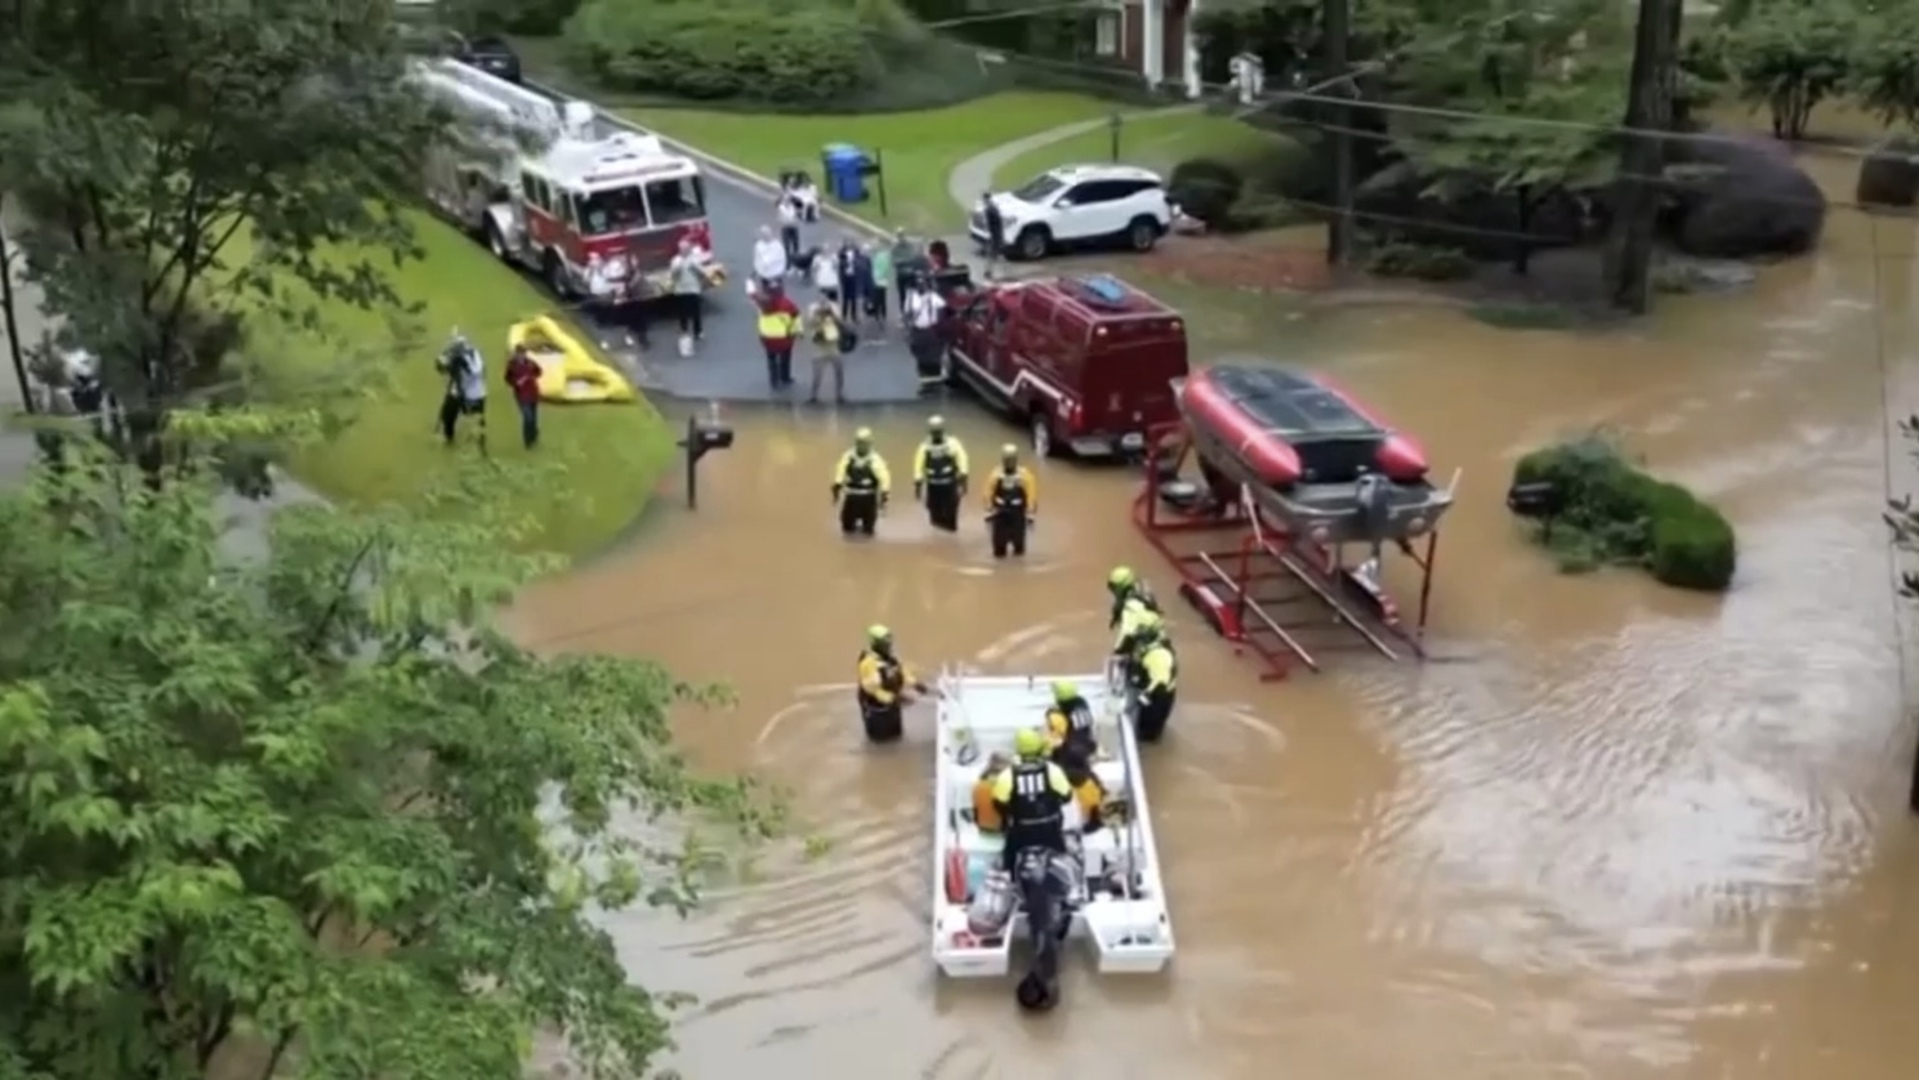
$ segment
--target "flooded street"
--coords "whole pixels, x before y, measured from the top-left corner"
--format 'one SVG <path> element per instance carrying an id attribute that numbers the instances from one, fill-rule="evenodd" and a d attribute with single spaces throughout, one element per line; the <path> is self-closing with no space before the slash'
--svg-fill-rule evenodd
<path id="1" fill-rule="evenodd" d="M 772 859 L 762 879 L 723 894 L 695 919 L 629 914 L 615 928 L 628 965 L 650 989 L 693 992 L 673 1062 L 694 1077 L 757 1074 L 867 1078 L 1471 1078 L 1890 1078 L 1911 1076 L 1919 1053 L 1919 833 L 1903 813 L 1912 732 L 1901 714 L 1900 643 L 1879 508 L 1887 476 L 1886 413 L 1919 408 L 1919 330 L 1911 223 L 1835 212 L 1821 258 L 1765 269 L 1755 290 L 1736 297 L 1663 297 L 1656 321 L 1603 334 L 1496 330 L 1445 308 L 1330 310 L 1299 319 L 1285 359 L 1325 369 L 1425 443 L 1440 479 L 1464 469 L 1459 505 L 1444 523 L 1428 664 L 1393 664 L 1351 649 L 1326 658 L 1329 671 L 1268 685 L 1180 603 L 1169 608 L 1181 646 L 1181 711 L 1145 762 L 1180 948 L 1170 977 L 1096 982 L 1075 953 L 1061 1009 L 1039 1021 L 1018 1014 L 1008 984 L 940 982 L 927 956 L 928 716 L 901 747 L 866 747 L 847 688 L 865 625 L 891 625 L 908 660 L 1008 673 L 1096 671 L 1107 646 L 1102 580 L 1114 563 L 1135 565 L 1169 596 L 1175 580 L 1127 522 L 1133 474 L 1050 462 L 1040 466 L 1041 525 L 1025 565 L 994 566 L 976 513 L 957 539 L 933 532 L 907 497 L 910 459 L 927 411 L 731 414 L 740 442 L 703 463 L 698 514 L 666 506 L 636 545 L 530 594 L 512 621 L 530 643 L 654 657 L 682 677 L 730 683 L 738 707 L 684 718 L 684 742 L 702 766 L 758 770 L 793 793 L 798 829 L 831 841 L 819 860 Z M 1565 577 L 1523 542 L 1501 503 L 1513 459 L 1544 440 L 1596 427 L 1614 429 L 1650 467 L 1719 502 L 1741 532 L 1740 580 L 1724 599 L 1674 593 L 1628 572 Z M 865 423 L 894 468 L 896 503 L 873 544 L 843 542 L 828 499 L 831 461 Z M 982 473 L 1016 430 L 956 401 L 940 406 Z M 1895 444 L 1894 491 L 1919 486 Z"/>

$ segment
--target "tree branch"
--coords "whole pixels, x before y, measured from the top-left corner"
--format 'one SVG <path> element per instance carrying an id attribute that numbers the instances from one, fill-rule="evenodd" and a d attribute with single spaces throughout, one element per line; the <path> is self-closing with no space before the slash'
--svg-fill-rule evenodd
<path id="1" fill-rule="evenodd" d="M 365 561 L 377 545 L 381 536 L 376 532 L 371 534 L 355 553 L 333 597 L 309 638 L 309 649 L 316 649 L 323 643 L 333 621 L 350 595 L 354 581 Z"/>
<path id="2" fill-rule="evenodd" d="M 297 1024 L 284 1030 L 276 1040 L 271 1052 L 256 1080 L 272 1080 L 279 1068 L 283 1059 L 297 1036 L 300 1029 Z"/>

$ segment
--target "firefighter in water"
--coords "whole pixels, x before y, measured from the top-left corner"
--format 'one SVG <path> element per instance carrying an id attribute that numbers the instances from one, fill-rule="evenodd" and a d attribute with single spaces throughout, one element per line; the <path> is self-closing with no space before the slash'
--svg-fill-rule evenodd
<path id="1" fill-rule="evenodd" d="M 923 695 L 928 690 L 897 657 L 891 633 L 886 626 L 876 625 L 868 628 L 866 646 L 859 655 L 857 665 L 857 699 L 866 733 L 872 741 L 890 741 L 898 739 L 903 732 L 902 706 L 912 698 L 907 689 Z"/>
<path id="2" fill-rule="evenodd" d="M 914 458 L 913 477 L 915 498 L 923 501 L 933 528 L 951 532 L 957 532 L 959 509 L 968 486 L 969 462 L 963 443 L 946 432 L 943 417 L 934 416 L 929 419 L 927 438 L 920 445 Z"/>
<path id="3" fill-rule="evenodd" d="M 890 499 L 890 473 L 884 460 L 873 448 L 873 435 L 871 429 L 862 427 L 856 432 L 854 446 L 842 455 L 836 467 L 832 484 L 832 496 L 838 508 L 842 534 L 873 536 L 877 519 Z"/>
<path id="4" fill-rule="evenodd" d="M 1001 467 L 993 475 L 987 486 L 986 497 L 987 513 L 993 556 L 1002 559 L 1010 553 L 1022 557 L 1026 550 L 1026 537 L 1037 515 L 1037 492 L 1035 478 L 1030 470 L 1020 465 L 1017 448 L 1010 443 L 1001 448 Z"/>
<path id="5" fill-rule="evenodd" d="M 1017 757 L 1012 766 L 999 773 L 992 782 L 991 798 L 1004 829 L 1003 865 L 1009 873 L 1015 870 L 1021 850 L 1040 848 L 1063 854 L 1067 851 L 1065 836 L 1065 808 L 1076 796 L 1064 769 L 1048 759 L 1048 744 L 1044 735 L 1028 728 L 1016 732 L 1014 746 Z"/>
<path id="6" fill-rule="evenodd" d="M 1162 631 L 1151 633 L 1141 642 L 1133 670 L 1134 716 L 1135 731 L 1142 741 L 1154 742 L 1162 735 L 1175 706 L 1176 697 L 1177 659 L 1170 640 Z"/>
<path id="7" fill-rule="evenodd" d="M 1074 682 L 1061 680 L 1052 684 L 1054 703 L 1046 715 L 1046 733 L 1051 749 L 1052 760 L 1066 772 L 1081 806 L 1086 831 L 1099 828 L 1098 812 L 1104 800 L 1104 791 L 1094 772 L 1093 764 L 1098 752 L 1094 713 Z"/>
<path id="8" fill-rule="evenodd" d="M 1112 601 L 1109 619 L 1109 629 L 1119 630 L 1134 612 L 1145 610 L 1160 612 L 1160 607 L 1151 589 L 1130 567 L 1118 566 L 1109 573 L 1107 588 Z"/>

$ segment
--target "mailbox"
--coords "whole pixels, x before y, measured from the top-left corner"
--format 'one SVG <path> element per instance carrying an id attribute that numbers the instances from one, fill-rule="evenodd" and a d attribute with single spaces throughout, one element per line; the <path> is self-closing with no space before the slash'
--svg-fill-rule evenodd
<path id="1" fill-rule="evenodd" d="M 735 432 L 731 427 L 720 422 L 717 418 L 703 419 L 691 415 L 687 422 L 686 436 L 677 444 L 685 451 L 686 497 L 688 509 L 696 509 L 698 496 L 697 477 L 697 463 L 708 451 L 729 449 L 735 442 Z"/>

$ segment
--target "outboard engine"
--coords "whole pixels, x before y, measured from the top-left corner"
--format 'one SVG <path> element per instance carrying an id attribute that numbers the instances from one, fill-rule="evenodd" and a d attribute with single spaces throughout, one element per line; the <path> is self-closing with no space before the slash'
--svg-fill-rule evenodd
<path id="1" fill-rule="evenodd" d="M 1072 913 L 1070 899 L 1079 870 L 1069 855 L 1040 848 L 1029 848 L 1019 853 L 1013 877 L 1027 918 L 1032 954 L 1031 966 L 1016 988 L 1016 999 L 1022 1008 L 1032 1011 L 1047 1011 L 1059 1002 L 1059 952 L 1071 925 Z"/>
<path id="2" fill-rule="evenodd" d="M 1378 473 L 1366 473 L 1357 479 L 1354 491 L 1357 512 L 1365 537 L 1377 548 L 1382 541 L 1389 538 L 1392 491 L 1391 481 Z"/>

